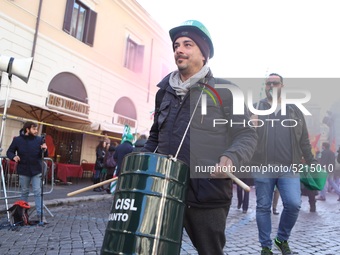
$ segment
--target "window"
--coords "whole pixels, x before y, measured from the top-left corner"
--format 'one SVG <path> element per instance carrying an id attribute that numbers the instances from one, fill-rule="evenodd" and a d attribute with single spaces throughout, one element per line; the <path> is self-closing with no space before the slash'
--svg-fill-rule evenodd
<path id="1" fill-rule="evenodd" d="M 97 14 L 79 1 L 80 0 L 67 0 L 66 10 L 65 14 L 63 30 L 79 40 L 93 47 Z"/>
<path id="2" fill-rule="evenodd" d="M 144 45 L 139 45 L 129 37 L 127 38 L 126 47 L 126 51 L 124 67 L 125 67 L 133 71 L 138 73 L 142 72 L 143 68 L 144 49 Z"/>

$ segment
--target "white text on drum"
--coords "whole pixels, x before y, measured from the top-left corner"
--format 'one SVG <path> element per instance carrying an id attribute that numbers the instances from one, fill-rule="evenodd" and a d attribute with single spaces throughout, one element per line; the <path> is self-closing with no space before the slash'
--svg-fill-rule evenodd
<path id="1" fill-rule="evenodd" d="M 120 209 L 136 211 L 137 209 L 134 205 L 135 199 L 131 199 L 125 198 L 127 199 L 117 199 L 116 203 L 115 204 L 115 209 Z"/>
<path id="2" fill-rule="evenodd" d="M 115 209 L 118 210 L 124 210 L 137 211 L 137 207 L 134 206 L 135 199 L 131 199 L 125 198 L 127 199 L 117 199 L 116 203 L 115 204 Z M 124 222 L 128 220 L 129 216 L 127 213 L 114 212 L 109 215 L 109 221 L 124 221 Z"/>

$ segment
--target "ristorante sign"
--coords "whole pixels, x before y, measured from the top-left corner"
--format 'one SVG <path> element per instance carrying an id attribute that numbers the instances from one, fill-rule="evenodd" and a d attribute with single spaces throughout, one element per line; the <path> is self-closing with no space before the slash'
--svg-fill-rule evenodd
<path id="1" fill-rule="evenodd" d="M 90 107 L 89 105 L 75 100 L 58 95 L 53 93 L 49 93 L 47 98 L 46 105 L 47 107 L 59 110 L 65 112 L 80 116 L 87 117 L 88 117 L 89 113 Z"/>

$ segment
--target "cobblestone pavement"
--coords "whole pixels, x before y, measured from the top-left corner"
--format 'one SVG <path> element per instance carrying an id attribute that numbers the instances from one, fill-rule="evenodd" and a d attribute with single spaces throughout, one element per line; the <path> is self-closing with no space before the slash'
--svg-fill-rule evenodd
<path id="1" fill-rule="evenodd" d="M 95 196 L 79 197 L 71 201 L 63 199 L 63 203 L 49 202 L 49 209 L 54 216 L 44 213 L 49 223 L 43 226 L 30 226 L 11 228 L 8 223 L 6 214 L 2 212 L 0 216 L 1 225 L 0 232 L 0 254 L 16 255 L 21 254 L 27 255 L 32 254 L 36 255 L 45 254 L 51 255 L 82 254 L 92 255 L 99 254 L 104 236 L 112 201 L 111 195 L 100 194 Z M 302 255 L 316 254 L 321 255 L 340 255 L 340 209 L 340 204 L 337 200 L 337 196 L 333 194 L 327 194 L 327 202 L 317 202 L 317 213 L 309 213 L 309 206 L 306 197 L 302 197 L 302 206 L 299 218 L 290 238 L 292 249 Z M 227 243 L 224 253 L 230 255 L 255 254 L 260 254 L 260 247 L 258 242 L 255 215 L 255 198 L 254 191 L 250 193 L 250 207 L 246 215 L 236 208 L 236 191 L 228 218 L 226 231 Z M 181 255 L 190 254 L 197 254 L 185 232 L 182 243 Z M 279 216 L 272 215 L 273 239 L 277 228 Z M 274 254 L 280 254 L 277 249 L 273 248 Z"/>

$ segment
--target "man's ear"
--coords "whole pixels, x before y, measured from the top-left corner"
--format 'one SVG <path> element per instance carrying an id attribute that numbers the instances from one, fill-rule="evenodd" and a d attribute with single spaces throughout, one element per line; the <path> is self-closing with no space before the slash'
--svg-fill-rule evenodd
<path id="1" fill-rule="evenodd" d="M 205 58 L 203 54 L 202 53 L 202 57 L 203 65 L 206 65 L 208 62 L 209 58 L 207 59 Z"/>

